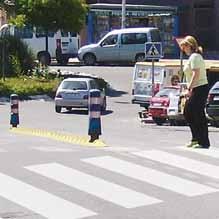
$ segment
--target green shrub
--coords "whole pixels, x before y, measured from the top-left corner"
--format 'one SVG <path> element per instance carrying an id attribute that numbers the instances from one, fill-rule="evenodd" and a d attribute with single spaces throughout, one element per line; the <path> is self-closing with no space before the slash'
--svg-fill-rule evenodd
<path id="1" fill-rule="evenodd" d="M 21 77 L 15 78 L 6 78 L 5 82 L 1 81 L 0 84 L 0 96 L 10 97 L 11 94 L 16 93 L 19 97 L 21 99 L 28 99 L 28 96 L 33 95 L 47 94 L 51 97 L 54 97 L 56 90 L 62 79 L 61 78 L 57 78 L 50 80 L 42 78 L 33 78 L 25 76 Z"/>
<path id="2" fill-rule="evenodd" d="M 0 38 L 0 51 L 2 51 L 4 44 L 5 48 L 5 67 L 6 65 L 5 74 L 7 76 L 13 76 L 17 75 L 26 74 L 33 69 L 34 65 L 34 56 L 32 52 L 28 46 L 18 38 L 17 38 L 13 36 L 6 36 Z M 0 54 L 0 64 L 2 67 L 2 52 Z M 2 73 L 2 69 L 0 69 L 1 74 Z"/>

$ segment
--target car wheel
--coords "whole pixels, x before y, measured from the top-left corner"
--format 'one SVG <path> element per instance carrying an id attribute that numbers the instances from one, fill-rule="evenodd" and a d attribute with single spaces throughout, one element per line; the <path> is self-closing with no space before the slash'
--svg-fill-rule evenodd
<path id="1" fill-rule="evenodd" d="M 61 113 L 61 111 L 62 107 L 60 106 L 55 106 L 55 109 L 56 113 Z"/>
<path id="2" fill-rule="evenodd" d="M 136 62 L 140 62 L 145 61 L 145 54 L 141 53 L 143 54 L 137 54 L 135 60 Z"/>
<path id="3" fill-rule="evenodd" d="M 96 58 L 93 54 L 89 53 L 87 54 L 85 54 L 83 58 L 84 64 L 87 65 L 94 65 L 96 61 Z"/>
<path id="4" fill-rule="evenodd" d="M 214 127 L 219 127 L 219 121 L 211 120 L 210 121 L 210 125 Z"/>
<path id="5" fill-rule="evenodd" d="M 158 125 L 161 125 L 165 123 L 166 122 L 166 118 L 162 118 L 152 117 L 153 121 Z"/>

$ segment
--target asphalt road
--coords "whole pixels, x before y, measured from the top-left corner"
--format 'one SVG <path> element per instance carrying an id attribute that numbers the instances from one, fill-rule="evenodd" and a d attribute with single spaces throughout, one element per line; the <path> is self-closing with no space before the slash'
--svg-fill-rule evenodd
<path id="1" fill-rule="evenodd" d="M 79 136 L 87 137 L 88 127 L 88 116 L 86 110 L 74 110 L 57 114 L 54 109 L 54 102 L 41 100 L 20 102 L 19 106 L 20 114 L 20 122 L 19 129 L 26 128 L 23 132 L 17 133 L 10 129 L 9 121 L 10 115 L 10 103 L 0 101 L 0 218 L 49 219 L 74 219 L 78 218 L 87 219 L 192 219 L 215 219 L 219 218 L 218 204 L 219 200 L 219 137 L 217 128 L 209 127 L 210 136 L 212 147 L 208 150 L 185 149 L 183 146 L 190 138 L 188 127 L 184 126 L 179 127 L 166 125 L 160 126 L 153 124 L 142 124 L 138 119 L 139 106 L 131 104 L 131 83 L 133 67 L 103 66 L 89 67 L 69 66 L 61 68 L 67 70 L 85 72 L 96 74 L 106 79 L 114 90 L 108 94 L 107 101 L 108 105 L 106 114 L 102 116 L 102 134 L 99 138 L 107 145 L 104 147 L 88 146 L 82 141 L 74 141 Z M 68 143 L 67 135 L 78 136 Z"/>

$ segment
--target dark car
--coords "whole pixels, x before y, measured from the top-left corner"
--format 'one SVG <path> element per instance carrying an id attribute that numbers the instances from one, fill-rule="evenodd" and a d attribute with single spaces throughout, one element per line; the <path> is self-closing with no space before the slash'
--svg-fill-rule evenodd
<path id="1" fill-rule="evenodd" d="M 219 127 L 219 81 L 214 84 L 214 86 L 210 89 L 209 93 L 206 108 L 206 112 L 209 119 L 211 125 L 214 126 Z"/>

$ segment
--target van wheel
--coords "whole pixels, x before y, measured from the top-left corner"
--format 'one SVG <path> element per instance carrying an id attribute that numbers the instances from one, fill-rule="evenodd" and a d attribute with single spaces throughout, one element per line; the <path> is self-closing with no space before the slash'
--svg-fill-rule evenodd
<path id="1" fill-rule="evenodd" d="M 136 62 L 140 62 L 145 61 L 145 54 L 141 53 L 143 54 L 137 54 L 135 60 Z"/>
<path id="2" fill-rule="evenodd" d="M 61 59 L 57 59 L 57 63 L 60 65 L 67 65 L 69 60 L 67 57 L 61 57 Z"/>
<path id="3" fill-rule="evenodd" d="M 94 65 L 96 61 L 96 58 L 93 54 L 89 53 L 87 54 L 85 54 L 83 58 L 84 64 L 87 65 Z"/>
<path id="4" fill-rule="evenodd" d="M 38 54 L 38 60 L 42 65 L 46 66 L 51 64 L 51 58 L 49 53 L 45 51 L 46 52 L 42 52 Z"/>

